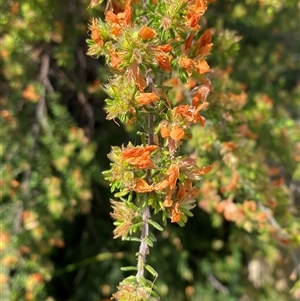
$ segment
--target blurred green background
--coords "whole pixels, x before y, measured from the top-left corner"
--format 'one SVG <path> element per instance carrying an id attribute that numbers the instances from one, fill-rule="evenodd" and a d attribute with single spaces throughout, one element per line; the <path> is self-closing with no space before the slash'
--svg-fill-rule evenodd
<path id="1" fill-rule="evenodd" d="M 85 301 L 109 300 L 117 285 L 128 274 L 119 270 L 122 265 L 134 265 L 138 244 L 112 239 L 113 222 L 110 216 L 109 188 L 101 173 L 110 166 L 106 156 L 112 145 L 121 145 L 136 139 L 135 130 L 106 120 L 103 108 L 105 96 L 100 87 L 110 76 L 102 58 L 96 59 L 87 56 L 87 25 L 91 17 L 103 17 L 105 4 L 89 9 L 89 0 L 28 0 L 18 1 L 8 0 L 1 3 L 0 74 L 1 135 L 0 150 L 1 159 L 0 250 L 1 254 L 0 281 L 0 299 L 16 301 L 30 300 Z M 299 216 L 300 144 L 299 140 L 300 92 L 299 3 L 295 0 L 220 0 L 210 4 L 201 24 L 203 28 L 212 28 L 214 48 L 208 62 L 212 69 L 210 77 L 215 90 L 209 98 L 210 106 L 205 113 L 208 125 L 204 128 L 194 127 L 193 138 L 184 150 L 197 156 L 200 164 L 216 163 L 216 168 L 199 182 L 202 193 L 193 216 L 184 228 L 169 224 L 162 233 L 156 233 L 157 241 L 147 260 L 160 274 L 155 283 L 162 300 L 169 301 L 280 301 L 300 300 L 299 263 Z M 223 201 L 232 199 L 238 205 L 252 200 L 264 215 L 256 215 L 247 210 L 244 222 L 237 221 L 216 205 Z"/>

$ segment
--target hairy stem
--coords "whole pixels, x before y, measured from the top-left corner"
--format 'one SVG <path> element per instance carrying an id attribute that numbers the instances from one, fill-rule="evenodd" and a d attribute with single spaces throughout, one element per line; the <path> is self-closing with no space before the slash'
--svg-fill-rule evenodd
<path id="1" fill-rule="evenodd" d="M 142 222 L 141 237 L 141 241 L 138 256 L 137 273 L 136 278 L 137 276 L 137 281 L 140 282 L 140 278 L 145 276 L 144 275 L 144 271 L 146 262 L 146 257 L 149 252 L 149 249 L 147 243 L 147 238 L 149 234 L 149 226 L 150 212 L 148 204 L 143 210 L 142 213 Z M 154 118 L 153 114 L 149 112 L 148 118 L 149 128 L 148 144 L 151 145 L 154 143 L 154 131 L 153 133 Z M 151 179 L 151 169 L 147 169 L 146 179 L 148 184 L 151 184 L 152 180 Z"/>

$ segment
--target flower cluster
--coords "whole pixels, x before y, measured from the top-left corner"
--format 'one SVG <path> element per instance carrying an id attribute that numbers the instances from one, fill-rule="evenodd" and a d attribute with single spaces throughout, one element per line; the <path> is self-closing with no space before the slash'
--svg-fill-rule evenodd
<path id="1" fill-rule="evenodd" d="M 113 148 L 108 156 L 111 161 L 111 169 L 103 173 L 110 183 L 112 192 L 117 191 L 114 196 L 121 201 L 112 201 L 114 211 L 111 216 L 115 219 L 115 237 L 127 237 L 139 230 L 141 231 L 141 245 L 138 257 L 137 280 L 144 276 L 145 258 L 151 239 L 148 228 L 148 223 L 160 230 L 160 226 L 150 218 L 150 208 L 155 214 L 161 212 L 163 221 L 166 222 L 168 218 L 182 226 L 187 221 L 187 217 L 192 215 L 191 211 L 200 192 L 193 182 L 213 168 L 213 165 L 202 167 L 197 166 L 196 159 L 185 155 L 179 155 L 179 149 L 183 141 L 192 138 L 190 127 L 195 123 L 205 126 L 205 119 L 202 115 L 208 106 L 207 98 L 213 87 L 206 76 L 210 69 L 206 59 L 212 48 L 210 29 L 200 35 L 202 15 L 206 12 L 208 0 L 183 0 L 153 1 L 149 4 L 127 0 L 123 10 L 113 0 L 111 8 L 105 14 L 105 21 L 98 19 L 92 19 L 89 28 L 90 37 L 88 54 L 95 57 L 104 56 L 107 64 L 113 74 L 104 88 L 108 96 L 105 107 L 108 119 L 118 119 L 126 124 L 136 123 L 143 128 L 141 135 L 142 145 L 130 145 Z"/>

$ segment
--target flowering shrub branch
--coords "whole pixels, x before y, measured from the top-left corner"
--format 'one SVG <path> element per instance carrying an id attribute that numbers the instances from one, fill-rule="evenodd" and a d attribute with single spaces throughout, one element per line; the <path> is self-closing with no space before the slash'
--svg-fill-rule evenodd
<path id="1" fill-rule="evenodd" d="M 143 129 L 139 133 L 143 144 L 134 146 L 131 142 L 126 146 L 112 148 L 108 156 L 111 161 L 111 169 L 104 172 L 116 200 L 111 200 L 113 211 L 111 215 L 115 221 L 114 237 L 141 242 L 137 258 L 137 267 L 125 267 L 124 270 L 136 270 L 136 275 L 124 279 L 113 296 L 117 300 L 147 300 L 151 294 L 155 296 L 152 282 L 145 278 L 145 269 L 156 278 L 158 273 L 150 266 L 146 264 L 146 257 L 155 240 L 150 227 L 162 231 L 163 227 L 152 219 L 150 213 L 154 216 L 161 213 L 163 225 L 169 217 L 172 223 L 177 223 L 182 227 L 186 222 L 188 217 L 193 215 L 191 211 L 200 192 L 194 182 L 210 171 L 213 166 L 199 167 L 195 159 L 187 155 L 180 155 L 179 150 L 182 143 L 192 137 L 190 128 L 194 124 L 205 125 L 205 119 L 201 114 L 208 106 L 207 98 L 213 87 L 206 75 L 211 70 L 206 60 L 212 48 L 210 29 L 202 32 L 201 19 L 207 8 L 207 0 L 159 1 L 141 2 L 128 0 L 123 7 L 121 2 L 111 1 L 108 9 L 105 14 L 105 21 L 93 18 L 89 26 L 90 37 L 88 55 L 95 57 L 104 56 L 107 64 L 113 74 L 104 88 L 107 94 L 106 105 L 107 119 L 117 119 L 126 124 L 137 124 Z M 138 238 L 135 233 L 141 233 Z"/>

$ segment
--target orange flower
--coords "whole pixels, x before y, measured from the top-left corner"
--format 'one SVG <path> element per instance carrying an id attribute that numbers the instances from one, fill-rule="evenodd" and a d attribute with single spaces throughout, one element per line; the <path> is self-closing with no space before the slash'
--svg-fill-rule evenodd
<path id="1" fill-rule="evenodd" d="M 97 21 L 94 17 L 91 21 L 91 26 L 90 24 L 89 28 L 91 32 L 91 37 L 94 42 L 99 46 L 102 47 L 104 43 L 102 38 L 100 34 L 98 26 Z"/>
<path id="2" fill-rule="evenodd" d="M 200 60 L 195 63 L 195 67 L 196 67 L 198 73 L 200 74 L 204 74 L 209 72 L 210 70 L 210 68 L 208 64 L 205 60 Z"/>
<path id="3" fill-rule="evenodd" d="M 183 57 L 179 59 L 179 65 L 185 69 L 186 69 L 187 72 L 189 76 L 192 74 L 192 71 L 194 64 L 193 60 L 185 57 Z"/>
<path id="4" fill-rule="evenodd" d="M 176 182 L 179 176 L 179 168 L 176 164 L 172 164 L 168 170 L 167 170 L 166 174 L 169 176 L 168 179 L 170 185 L 170 189 L 173 190 L 176 186 Z"/>
<path id="5" fill-rule="evenodd" d="M 243 206 L 245 209 L 249 209 L 249 211 L 254 212 L 256 211 L 257 207 L 255 202 L 254 201 L 250 201 L 246 200 L 243 202 Z"/>
<path id="6" fill-rule="evenodd" d="M 199 26 L 198 24 L 200 19 L 200 15 L 193 10 L 191 8 L 187 14 L 187 25 L 193 30 L 198 30 Z"/>
<path id="7" fill-rule="evenodd" d="M 173 202 L 170 195 L 168 194 L 165 199 L 163 203 L 163 206 L 166 207 L 171 207 L 173 204 Z"/>
<path id="8" fill-rule="evenodd" d="M 184 138 L 185 134 L 184 130 L 179 126 L 173 126 L 170 133 L 170 137 L 176 141 L 178 142 L 179 141 Z"/>
<path id="9" fill-rule="evenodd" d="M 235 150 L 237 147 L 237 146 L 234 142 L 230 141 L 229 142 L 225 142 L 222 144 L 221 151 L 220 150 L 221 154 L 228 152 L 231 152 Z"/>
<path id="10" fill-rule="evenodd" d="M 197 43 L 199 47 L 203 47 L 208 44 L 210 44 L 212 38 L 211 31 L 210 29 L 207 29 L 201 36 L 197 42 Z"/>
<path id="11" fill-rule="evenodd" d="M 145 26 L 144 26 L 140 29 L 139 33 L 139 37 L 140 35 L 142 39 L 146 40 L 154 38 L 156 36 L 156 32 L 152 28 Z"/>
<path id="12" fill-rule="evenodd" d="M 163 45 L 155 47 L 156 51 L 169 52 L 173 49 L 171 45 L 167 44 L 165 45 Z"/>
<path id="13" fill-rule="evenodd" d="M 148 145 L 150 146 L 142 147 L 134 147 L 123 150 L 122 155 L 123 160 L 139 169 L 143 169 L 153 167 L 153 166 L 150 159 L 150 153 L 154 151 L 159 147 L 155 145 Z"/>
<path id="14" fill-rule="evenodd" d="M 179 222 L 181 219 L 181 211 L 179 209 L 179 204 L 177 203 L 176 202 L 175 206 L 172 211 L 171 220 L 172 223 L 177 222 Z"/>
<path id="15" fill-rule="evenodd" d="M 139 179 L 135 179 L 135 181 L 133 185 L 132 190 L 137 192 L 140 193 L 145 193 L 150 192 L 154 190 L 153 186 L 150 186 L 147 182 L 142 179 L 138 178 Z"/>
<path id="16" fill-rule="evenodd" d="M 155 94 L 157 93 L 152 92 L 150 93 L 139 93 L 139 95 L 135 98 L 138 104 L 139 103 L 141 105 L 148 105 L 155 101 L 158 101 L 159 99 L 159 97 Z"/>
<path id="17" fill-rule="evenodd" d="M 161 191 L 165 189 L 165 188 L 169 186 L 169 182 L 168 180 L 164 180 L 160 182 L 155 184 L 154 187 L 155 190 L 157 191 Z"/>
<path id="18" fill-rule="evenodd" d="M 206 0 L 196 0 L 195 6 L 194 7 L 194 11 L 201 15 L 203 15 L 207 9 L 207 5 Z"/>
<path id="19" fill-rule="evenodd" d="M 111 11 L 107 11 L 105 17 L 105 18 L 107 22 L 112 24 L 119 25 L 120 23 L 118 16 Z"/>
<path id="20" fill-rule="evenodd" d="M 143 91 L 147 85 L 142 72 L 141 71 L 137 63 L 135 62 L 131 64 L 129 68 L 129 72 L 128 76 L 130 76 L 132 75 L 139 89 L 139 91 Z"/>
<path id="21" fill-rule="evenodd" d="M 199 59 L 203 58 L 209 54 L 211 50 L 213 45 L 211 42 L 211 38 L 212 38 L 210 29 L 207 29 L 204 33 L 198 40 L 195 44 L 196 46 L 197 54 L 196 54 Z"/>
<path id="22" fill-rule="evenodd" d="M 40 96 L 35 90 L 34 86 L 32 85 L 28 85 L 24 91 L 22 93 L 22 97 L 33 102 L 37 102 L 40 98 Z"/>
<path id="23" fill-rule="evenodd" d="M 110 50 L 110 64 L 114 69 L 118 69 L 118 67 L 122 62 L 122 56 L 120 52 L 116 52 L 112 50 L 111 52 Z"/>
<path id="24" fill-rule="evenodd" d="M 184 50 L 187 50 L 191 47 L 194 36 L 194 34 L 190 34 L 186 40 Z"/>
<path id="25" fill-rule="evenodd" d="M 130 3 L 132 1 L 127 1 L 124 12 L 121 12 L 117 14 L 117 15 L 119 19 L 120 20 L 121 20 L 123 25 L 125 26 L 129 24 L 132 16 L 132 9 Z"/>
<path id="26" fill-rule="evenodd" d="M 166 138 L 170 136 L 170 130 L 168 128 L 168 123 L 169 125 L 168 121 L 164 120 L 166 121 L 162 121 L 160 124 L 160 135 L 161 133 L 162 138 Z"/>
<path id="27" fill-rule="evenodd" d="M 191 123 L 201 122 L 200 123 L 203 127 L 205 124 L 205 119 L 204 117 L 199 115 L 198 112 L 200 110 L 197 110 L 194 108 L 188 105 L 181 105 L 174 108 L 173 111 L 174 116 L 177 117 L 181 116 L 182 117 L 187 121 Z"/>
<path id="28" fill-rule="evenodd" d="M 163 53 L 157 53 L 159 54 L 155 55 L 155 59 L 156 59 L 160 67 L 164 70 L 168 72 L 172 71 L 171 65 L 170 64 L 169 57 Z"/>
<path id="29" fill-rule="evenodd" d="M 215 164 L 212 164 L 206 167 L 203 167 L 199 169 L 195 172 L 195 174 L 200 175 L 204 175 L 208 173 L 213 169 L 214 165 Z"/>

